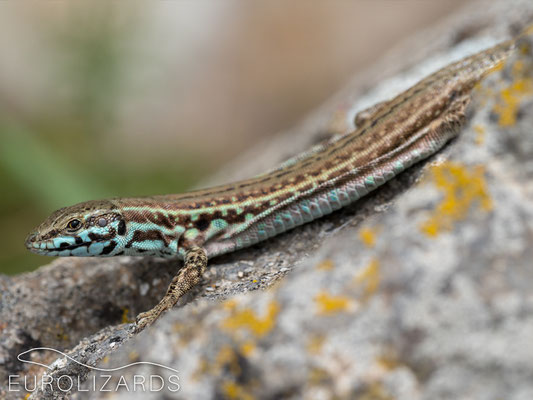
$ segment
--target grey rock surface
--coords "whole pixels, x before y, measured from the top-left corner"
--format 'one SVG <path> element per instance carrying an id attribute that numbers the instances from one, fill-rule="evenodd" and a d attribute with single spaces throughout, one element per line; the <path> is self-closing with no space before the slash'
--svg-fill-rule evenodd
<path id="1" fill-rule="evenodd" d="M 56 383 L 32 394 L 31 399 L 232 398 L 485 399 L 533 399 L 533 182 L 533 85 L 531 53 L 526 52 L 484 81 L 471 108 L 469 122 L 458 139 L 433 158 L 414 167 L 351 207 L 251 248 L 211 260 L 204 283 L 152 327 L 134 337 L 128 319 L 158 302 L 179 264 L 171 261 L 127 258 L 58 260 L 32 273 L 14 277 L 0 277 L 0 398 L 20 398 L 26 393 L 9 391 L 8 376 L 42 376 L 81 382 L 81 391 L 60 390 Z M 340 106 L 351 112 L 392 96 L 440 66 L 506 38 L 533 16 L 533 4 L 527 1 L 476 3 L 432 31 L 423 33 L 388 56 L 371 71 L 348 84 L 347 89 L 295 129 L 244 157 L 215 179 L 219 182 L 240 177 L 245 165 L 247 174 L 263 170 L 308 146 L 326 133 L 347 128 L 327 122 Z M 34 347 L 49 347 L 68 353 L 75 361 L 50 351 L 25 356 L 50 368 L 20 363 L 17 354 Z M 133 384 L 137 377 L 159 376 L 166 390 L 148 392 Z M 141 361 L 160 365 L 137 364 L 118 371 L 93 371 L 85 365 L 110 369 Z"/>

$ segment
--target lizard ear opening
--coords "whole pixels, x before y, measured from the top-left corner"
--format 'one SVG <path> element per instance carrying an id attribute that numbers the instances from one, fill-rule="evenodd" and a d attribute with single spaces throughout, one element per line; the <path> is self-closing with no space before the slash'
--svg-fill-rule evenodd
<path id="1" fill-rule="evenodd" d="M 117 230 L 118 235 L 122 236 L 125 235 L 126 231 L 126 224 L 124 220 L 122 218 L 119 222 Z"/>

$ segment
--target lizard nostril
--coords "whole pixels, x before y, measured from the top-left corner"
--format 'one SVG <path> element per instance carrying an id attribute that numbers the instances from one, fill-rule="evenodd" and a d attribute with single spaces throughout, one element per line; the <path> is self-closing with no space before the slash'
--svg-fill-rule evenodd
<path id="1" fill-rule="evenodd" d="M 36 241 L 36 239 L 37 235 L 34 233 L 30 234 L 29 234 L 26 239 L 26 243 L 32 243 Z"/>

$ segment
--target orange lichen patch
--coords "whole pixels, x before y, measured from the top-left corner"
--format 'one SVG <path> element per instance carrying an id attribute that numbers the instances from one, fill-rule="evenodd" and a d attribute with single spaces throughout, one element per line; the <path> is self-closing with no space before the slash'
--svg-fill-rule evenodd
<path id="1" fill-rule="evenodd" d="M 355 278 L 358 285 L 363 285 L 364 289 L 364 298 L 366 299 L 373 295 L 377 290 L 379 286 L 380 278 L 379 260 L 373 259 L 363 270 L 359 271 Z"/>
<path id="2" fill-rule="evenodd" d="M 173 333 L 173 337 L 178 341 L 179 345 L 184 346 L 189 344 L 190 342 L 198 339 L 198 333 L 197 326 L 193 324 L 187 324 L 180 322 L 174 322 L 171 327 Z"/>
<path id="3" fill-rule="evenodd" d="M 231 315 L 223 321 L 223 327 L 230 330 L 245 329 L 249 331 L 257 337 L 262 337 L 270 332 L 274 328 L 277 315 L 279 311 L 279 306 L 277 302 L 273 301 L 268 306 L 266 316 L 263 318 L 258 317 L 253 310 L 249 308 L 245 308 L 241 310 L 231 309 Z"/>
<path id="4" fill-rule="evenodd" d="M 505 65 L 505 61 L 501 61 L 496 64 L 489 69 L 487 71 L 488 74 L 498 71 L 500 71 L 503 69 Z"/>
<path id="5" fill-rule="evenodd" d="M 394 398 L 384 389 L 383 385 L 379 382 L 375 382 L 367 386 L 364 391 L 357 399 L 360 400 L 393 400 Z"/>
<path id="6" fill-rule="evenodd" d="M 474 89 L 477 93 L 477 100 L 479 103 L 479 107 L 484 107 L 487 103 L 489 99 L 493 99 L 495 96 L 494 90 L 491 88 L 487 86 L 482 84 L 482 80 L 474 85 Z"/>
<path id="7" fill-rule="evenodd" d="M 359 239 L 364 243 L 366 247 L 370 248 L 374 247 L 376 240 L 376 230 L 368 227 L 363 227 L 359 232 Z"/>
<path id="8" fill-rule="evenodd" d="M 233 299 L 228 299 L 230 300 L 227 300 L 222 303 L 222 307 L 226 310 L 231 311 L 235 310 L 238 304 L 237 300 Z"/>
<path id="9" fill-rule="evenodd" d="M 330 315 L 348 311 L 352 308 L 352 301 L 348 297 L 340 296 L 332 296 L 324 291 L 319 293 L 315 298 L 318 308 L 318 314 L 325 315 Z"/>
<path id="10" fill-rule="evenodd" d="M 381 356 L 376 360 L 379 367 L 380 367 L 384 370 L 390 371 L 395 369 L 401 366 L 402 364 L 398 359 L 397 354 L 393 351 L 391 351 L 384 354 Z"/>
<path id="11" fill-rule="evenodd" d="M 56 325 L 57 326 L 57 330 L 56 335 L 55 335 L 58 340 L 67 341 L 69 340 L 69 336 L 65 331 L 62 326 Z"/>
<path id="12" fill-rule="evenodd" d="M 246 400 L 250 400 L 254 399 L 250 392 L 242 386 L 232 381 L 227 381 L 222 384 L 222 391 L 226 397 L 224 398 L 233 399 Z"/>
<path id="13" fill-rule="evenodd" d="M 220 350 L 216 357 L 215 365 L 219 368 L 216 369 L 221 370 L 225 367 L 229 368 L 232 375 L 236 376 L 240 375 L 242 371 L 239 362 L 238 358 L 238 354 L 234 351 L 232 347 L 228 346 L 223 346 Z"/>
<path id="14" fill-rule="evenodd" d="M 422 232 L 431 237 L 439 235 L 442 231 L 451 230 L 455 222 L 465 219 L 472 206 L 476 205 L 486 212 L 492 210 L 492 202 L 487 190 L 484 175 L 485 171 L 483 166 L 476 166 L 470 169 L 460 165 L 451 162 L 435 166 L 431 169 L 436 186 L 445 194 L 443 199 L 434 211 L 428 220 L 421 225 Z"/>
<path id="15" fill-rule="evenodd" d="M 332 260 L 330 259 L 326 259 L 317 264 L 316 268 L 319 270 L 331 270 L 334 268 L 334 264 Z"/>
<path id="16" fill-rule="evenodd" d="M 29 398 L 31 394 L 32 393 L 28 393 L 24 396 L 24 400 L 30 399 Z"/>
<path id="17" fill-rule="evenodd" d="M 135 351 L 130 351 L 128 355 L 128 358 L 131 362 L 139 360 L 139 353 Z"/>
<path id="18" fill-rule="evenodd" d="M 526 72 L 527 66 L 521 61 L 516 61 L 512 68 L 512 72 L 513 80 L 511 84 L 500 91 L 499 101 L 494 105 L 493 110 L 499 117 L 499 125 L 503 127 L 512 126 L 516 123 L 516 117 L 521 103 L 524 98 L 525 97 L 533 94 L 533 78 L 526 76 L 527 70 Z"/>
<path id="19" fill-rule="evenodd" d="M 122 310 L 122 315 L 121 319 L 122 323 L 131 323 L 135 321 L 131 319 L 128 316 L 129 312 L 129 308 L 125 307 Z"/>
<path id="20" fill-rule="evenodd" d="M 193 371 L 191 375 L 191 379 L 194 381 L 198 381 L 205 375 L 211 372 L 211 366 L 209 362 L 207 360 L 203 358 L 199 360 L 197 368 Z"/>
<path id="21" fill-rule="evenodd" d="M 240 351 L 244 356 L 248 356 L 252 354 L 255 351 L 256 347 L 256 343 L 252 341 L 246 341 L 240 345 Z"/>
<path id="22" fill-rule="evenodd" d="M 485 134 L 486 132 L 485 127 L 479 124 L 477 124 L 473 126 L 473 128 L 476 134 L 475 141 L 476 145 L 481 145 L 484 143 L 485 139 Z"/>
<path id="23" fill-rule="evenodd" d="M 330 379 L 331 378 L 329 374 L 325 369 L 316 367 L 314 367 L 309 370 L 308 376 L 308 380 L 311 385 L 318 385 L 322 384 L 327 383 Z"/>
<path id="24" fill-rule="evenodd" d="M 313 335 L 309 340 L 306 346 L 307 350 L 310 354 L 319 354 L 322 348 L 325 341 L 325 337 L 322 335 Z"/>

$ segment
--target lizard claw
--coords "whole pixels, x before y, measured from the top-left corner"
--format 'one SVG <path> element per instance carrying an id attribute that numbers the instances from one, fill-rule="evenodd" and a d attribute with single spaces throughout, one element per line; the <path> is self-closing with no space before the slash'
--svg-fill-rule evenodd
<path id="1" fill-rule="evenodd" d="M 139 333 L 152 324 L 157 318 L 157 317 L 153 312 L 147 311 L 149 312 L 144 312 L 139 314 L 136 318 L 135 325 L 135 333 Z"/>

